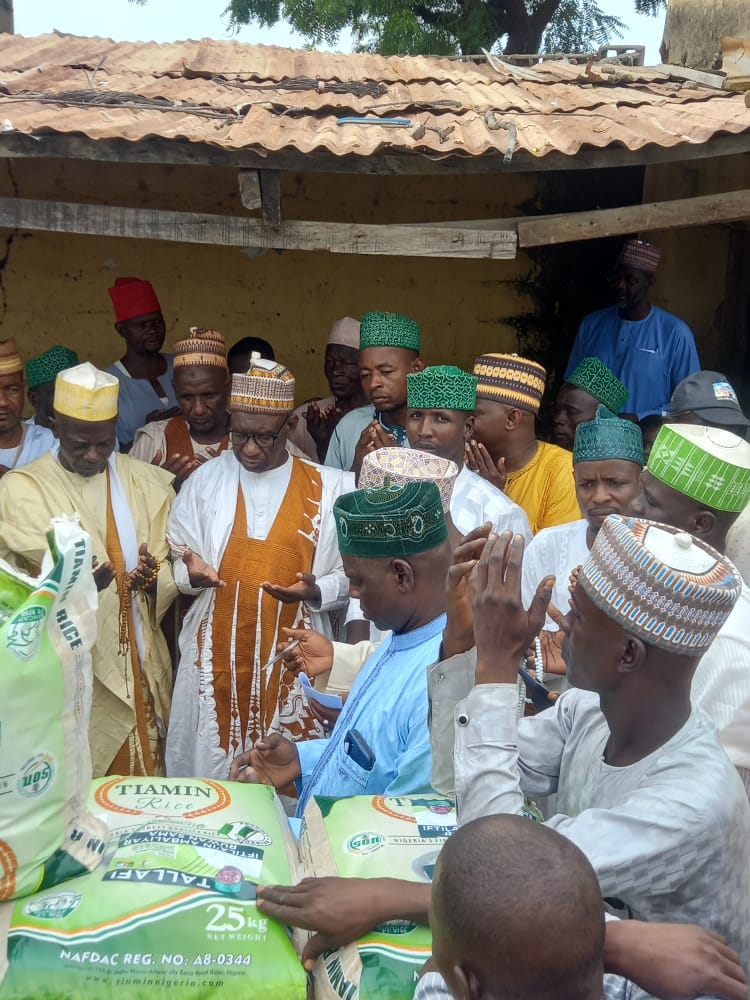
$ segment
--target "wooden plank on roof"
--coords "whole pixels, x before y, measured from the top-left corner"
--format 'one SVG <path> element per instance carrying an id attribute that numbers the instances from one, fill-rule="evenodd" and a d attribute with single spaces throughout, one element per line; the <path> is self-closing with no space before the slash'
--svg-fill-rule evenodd
<path id="1" fill-rule="evenodd" d="M 262 203 L 259 173 L 259 171 L 255 170 L 240 169 L 238 173 L 238 181 L 241 199 L 243 206 L 251 211 L 259 209 Z"/>
<path id="2" fill-rule="evenodd" d="M 556 244 L 669 228 L 679 228 L 750 219 L 750 188 L 716 194 L 587 212 L 566 213 L 542 218 L 530 218 L 518 221 L 517 228 L 520 248 Z"/>
<path id="3" fill-rule="evenodd" d="M 278 228 L 266 226 L 262 220 L 224 215 L 191 213 L 77 203 L 69 203 L 0 197 L 0 227 L 18 229 L 217 245 L 295 250 L 319 250 L 335 253 L 397 256 L 510 259 L 516 257 L 516 232 L 453 227 L 449 222 L 443 229 L 406 225 L 373 225 L 283 220 Z"/>

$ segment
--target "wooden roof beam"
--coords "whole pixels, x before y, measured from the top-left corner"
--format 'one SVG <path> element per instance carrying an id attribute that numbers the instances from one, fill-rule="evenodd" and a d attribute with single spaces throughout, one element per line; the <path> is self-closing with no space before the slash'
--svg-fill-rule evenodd
<path id="1" fill-rule="evenodd" d="M 516 256 L 516 232 L 456 227 L 447 222 L 443 228 L 405 225 L 378 225 L 304 221 L 281 221 L 277 227 L 267 225 L 263 219 L 98 205 L 0 197 L 0 227 L 16 229 L 217 245 L 295 250 L 315 250 L 335 253 L 417 257 L 512 259 Z"/>
<path id="2" fill-rule="evenodd" d="M 664 229 L 732 222 L 750 218 L 750 188 L 716 194 L 601 210 L 571 213 L 519 220 L 517 224 L 519 247 L 531 247 L 564 243 Z"/>

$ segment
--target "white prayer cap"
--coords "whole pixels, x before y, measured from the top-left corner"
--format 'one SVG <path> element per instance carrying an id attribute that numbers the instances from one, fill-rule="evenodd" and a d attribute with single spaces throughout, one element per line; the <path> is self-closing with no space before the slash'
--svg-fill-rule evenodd
<path id="1" fill-rule="evenodd" d="M 98 422 L 116 418 L 119 389 L 119 382 L 117 378 L 96 368 L 91 364 L 86 362 L 60 372 L 56 375 L 53 408 L 57 413 L 88 422 Z"/>
<path id="2" fill-rule="evenodd" d="M 360 344 L 360 322 L 350 317 L 345 317 L 334 322 L 327 343 L 349 347 L 358 351 Z"/>
<path id="3" fill-rule="evenodd" d="M 365 455 L 358 481 L 358 490 L 371 490 L 393 485 L 402 485 L 409 482 L 432 481 L 438 488 L 444 513 L 448 513 L 454 484 L 459 472 L 457 465 L 452 461 L 428 452 L 403 447 L 379 448 Z"/>

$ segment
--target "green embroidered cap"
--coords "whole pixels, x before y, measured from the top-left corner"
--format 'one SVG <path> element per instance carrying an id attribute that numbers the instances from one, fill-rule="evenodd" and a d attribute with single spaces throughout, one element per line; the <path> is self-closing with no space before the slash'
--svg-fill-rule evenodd
<path id="1" fill-rule="evenodd" d="M 477 376 L 468 373 L 455 366 L 439 365 L 426 368 L 420 372 L 407 374 L 407 404 L 408 408 L 431 409 L 444 409 L 470 412 L 474 410 L 476 401 Z"/>
<path id="2" fill-rule="evenodd" d="M 37 357 L 30 359 L 26 364 L 27 389 L 32 390 L 45 383 L 54 382 L 58 373 L 78 365 L 79 359 L 76 352 L 60 345 L 56 345 Z"/>
<path id="3" fill-rule="evenodd" d="M 653 445 L 646 468 L 655 477 L 678 492 L 715 510 L 734 512 L 742 512 L 750 499 L 750 444 L 735 434 L 722 428 L 683 424 L 664 424 Z"/>
<path id="4" fill-rule="evenodd" d="M 623 409 L 629 395 L 629 390 L 625 386 L 598 357 L 588 357 L 583 359 L 566 380 L 570 384 L 575 385 L 591 395 L 616 415 Z"/>
<path id="5" fill-rule="evenodd" d="M 388 485 L 373 490 L 358 490 L 339 496 L 333 508 L 341 554 L 367 558 L 407 557 L 435 548 L 447 540 L 448 534 L 439 491 L 435 483 L 422 481 Z"/>
<path id="6" fill-rule="evenodd" d="M 640 427 L 631 421 L 619 418 L 604 406 L 600 404 L 593 420 L 580 423 L 576 428 L 572 462 L 597 461 L 616 459 L 631 461 L 642 467 L 644 459 L 643 439 Z"/>
<path id="7" fill-rule="evenodd" d="M 420 353 L 420 329 L 418 323 L 409 317 L 393 313 L 372 311 L 365 314 L 362 318 L 360 325 L 360 349 L 371 347 L 393 347 L 411 350 Z"/>

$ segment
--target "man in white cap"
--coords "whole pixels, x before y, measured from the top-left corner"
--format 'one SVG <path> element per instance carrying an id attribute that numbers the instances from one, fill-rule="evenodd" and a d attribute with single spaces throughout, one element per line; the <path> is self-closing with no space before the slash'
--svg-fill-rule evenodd
<path id="1" fill-rule="evenodd" d="M 46 535 L 51 517 L 78 514 L 83 528 L 90 534 L 97 563 L 94 574 L 99 592 L 98 637 L 92 653 L 94 677 L 90 738 L 94 775 L 117 774 L 163 775 L 163 747 L 170 707 L 171 663 L 159 623 L 176 595 L 166 540 L 166 521 L 173 494 L 170 474 L 161 469 L 115 452 L 119 380 L 85 363 L 57 374 L 54 398 L 54 420 L 60 448 L 7 475 L 0 484 L 0 555 L 35 576 L 48 549 Z"/>
<path id="2" fill-rule="evenodd" d="M 721 552 L 725 551 L 728 532 L 750 500 L 750 443 L 728 430 L 704 425 L 666 424 L 659 432 L 642 475 L 640 495 L 631 504 L 632 513 L 669 524 L 705 541 Z M 734 609 L 701 659 L 693 680 L 692 697 L 715 723 L 722 745 L 737 769 L 750 796 L 750 588 L 743 582 L 742 591 Z"/>
<path id="3" fill-rule="evenodd" d="M 563 693 L 551 709 L 517 721 L 517 666 L 544 618 L 554 578 L 542 581 L 527 611 L 520 600 L 523 541 L 508 534 L 491 536 L 468 579 L 476 645 L 475 687 L 455 706 L 455 791 L 459 825 L 493 813 L 522 813 L 525 797 L 557 793 L 557 811 L 545 823 L 575 842 L 591 862 L 610 910 L 636 919 L 695 923 L 724 936 L 747 970 L 750 959 L 750 803 L 708 717 L 691 702 L 691 682 L 699 662 L 736 604 L 743 583 L 733 566 L 705 542 L 664 524 L 612 515 L 603 524 L 572 589 L 571 612 L 562 620 L 567 636 L 562 649 L 573 688 Z M 440 665 L 447 674 L 455 664 L 449 662 Z M 432 742 L 441 738 L 433 723 Z"/>
<path id="4" fill-rule="evenodd" d="M 330 636 L 329 612 L 346 604 L 349 591 L 338 546 L 332 508 L 339 495 L 354 488 L 353 475 L 291 457 L 287 450 L 288 422 L 294 408 L 294 378 L 288 368 L 255 355 L 246 374 L 231 376 L 229 450 L 195 471 L 183 486 L 169 519 L 168 536 L 173 553 L 175 577 L 181 592 L 198 595 L 185 618 L 180 638 L 180 657 L 167 750 L 167 774 L 225 779 L 234 756 L 250 749 L 270 733 L 282 733 L 294 741 L 322 735 L 322 729 L 310 713 L 297 682 L 281 662 L 272 663 L 283 629 L 305 622 Z"/>
<path id="5" fill-rule="evenodd" d="M 664 410 L 676 385 L 688 375 L 699 370 L 700 366 L 693 333 L 681 319 L 651 304 L 650 293 L 661 256 L 661 249 L 645 241 L 632 239 L 624 244 L 615 263 L 611 280 L 616 305 L 591 313 L 583 318 L 573 345 L 565 373 L 565 382 L 585 357 L 598 357 L 624 385 L 628 393 L 627 409 L 641 418 Z"/>
<path id="6" fill-rule="evenodd" d="M 325 349 L 324 372 L 332 394 L 328 397 L 302 404 L 294 412 L 293 427 L 289 434 L 289 441 L 296 445 L 302 453 L 316 462 L 324 462 L 329 443 L 334 429 L 343 416 L 355 409 L 366 406 L 368 401 L 363 389 L 360 377 L 359 354 L 360 322 L 350 317 L 344 317 L 333 324 Z"/>

